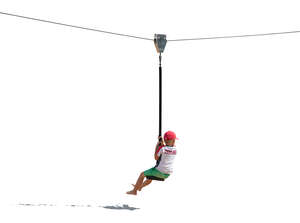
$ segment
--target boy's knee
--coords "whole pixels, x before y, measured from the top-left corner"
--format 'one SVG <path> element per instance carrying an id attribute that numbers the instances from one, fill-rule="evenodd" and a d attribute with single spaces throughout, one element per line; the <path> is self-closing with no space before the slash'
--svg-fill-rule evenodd
<path id="1" fill-rule="evenodd" d="M 144 176 L 145 178 L 144 172 L 141 172 L 140 176 Z"/>

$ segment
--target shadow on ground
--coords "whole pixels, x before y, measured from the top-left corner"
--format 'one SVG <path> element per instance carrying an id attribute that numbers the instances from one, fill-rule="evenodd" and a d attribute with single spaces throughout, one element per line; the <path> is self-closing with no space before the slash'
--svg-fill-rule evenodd
<path id="1" fill-rule="evenodd" d="M 101 208 L 117 210 L 129 210 L 131 211 L 139 209 L 139 208 L 132 207 L 128 206 L 130 205 L 124 204 L 121 206 L 117 205 L 111 206 L 91 205 L 82 205 L 68 204 L 63 206 L 70 207 L 75 207 L 73 208 L 80 207 L 84 207 L 97 208 Z M 31 204 L 27 203 L 21 204 L 23 203 L 17 205 L 19 206 L 36 207 L 54 207 L 59 205 L 51 204 Z"/>

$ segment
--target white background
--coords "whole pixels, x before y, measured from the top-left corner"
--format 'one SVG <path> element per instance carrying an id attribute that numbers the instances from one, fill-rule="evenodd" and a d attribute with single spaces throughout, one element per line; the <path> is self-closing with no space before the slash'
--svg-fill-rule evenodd
<path id="1" fill-rule="evenodd" d="M 299 170 L 300 146 L 299 64 L 300 48 L 299 34 L 233 39 L 180 42 L 169 42 L 163 54 L 163 131 L 174 130 L 180 139 L 177 143 L 178 151 L 173 175 L 164 182 L 154 182 L 136 197 L 125 195 L 140 173 L 155 164 L 153 154 L 158 132 L 158 56 L 152 42 L 86 31 L 0 15 L 0 172 L 1 222 L 115 222 L 119 221 L 138 222 L 168 221 L 213 222 L 299 222 L 300 192 Z M 168 39 L 287 31 L 300 29 L 300 15 L 296 1 L 232 1 L 111 1 L 60 1 L 56 0 L 34 1 L 2 0 L 0 6 L 2 11 L 77 25 L 152 38 L 155 32 L 167 34 Z M 94 206 L 126 204 L 140 209 L 135 211 L 102 209 Z M 41 204 L 55 204 L 55 207 L 21 207 L 18 203 Z M 95 205 L 91 208 L 69 208 L 67 204 Z"/>

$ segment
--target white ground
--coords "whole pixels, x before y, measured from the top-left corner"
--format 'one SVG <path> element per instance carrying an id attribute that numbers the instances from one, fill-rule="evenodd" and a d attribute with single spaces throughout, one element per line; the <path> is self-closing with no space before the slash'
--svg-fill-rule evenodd
<path id="1" fill-rule="evenodd" d="M 300 91 L 299 65 L 300 49 L 299 35 L 193 42 L 169 42 L 163 55 L 163 130 L 174 130 L 180 139 L 177 143 L 178 153 L 173 174 L 166 182 L 155 182 L 136 197 L 125 195 L 140 173 L 154 165 L 153 155 L 158 129 L 158 57 L 151 42 L 106 35 L 7 17 L 0 15 L 1 36 L 0 53 L 0 222 L 36 223 L 77 222 L 182 222 L 273 222 L 299 222 L 300 195 L 299 190 L 300 107 L 299 103 Z M 271 32 L 299 29 L 300 16 L 296 1 L 183 1 L 152 1 L 147 4 L 136 1 L 112 1 L 103 3 L 98 1 L 20 1 L 2 1 L 0 10 L 112 31 L 151 37 L 155 32 L 168 34 L 168 38 Z M 134 211 L 106 209 L 96 206 L 124 206 L 140 208 Z M 32 204 L 27 206 L 17 204 Z"/>

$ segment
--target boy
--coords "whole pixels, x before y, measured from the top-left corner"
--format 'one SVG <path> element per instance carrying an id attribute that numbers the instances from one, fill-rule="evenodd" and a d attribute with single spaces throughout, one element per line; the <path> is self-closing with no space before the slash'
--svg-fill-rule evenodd
<path id="1" fill-rule="evenodd" d="M 173 167 L 173 162 L 177 152 L 175 145 L 176 135 L 173 131 L 169 131 L 164 134 L 164 139 L 163 141 L 161 135 L 155 149 L 154 157 L 156 161 L 157 160 L 156 166 L 141 173 L 135 185 L 133 183 L 134 189 L 132 190 L 127 192 L 127 194 L 133 195 L 137 195 L 137 190 L 141 191 L 142 188 L 148 185 L 154 180 L 164 181 L 164 179 L 168 178 L 172 172 L 173 170 L 172 165 Z M 145 176 L 147 179 L 144 181 Z"/>

